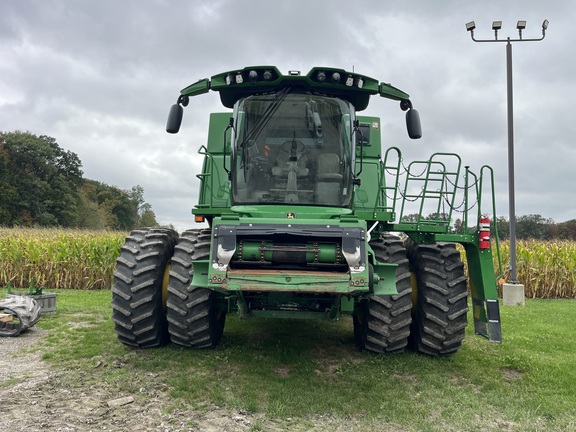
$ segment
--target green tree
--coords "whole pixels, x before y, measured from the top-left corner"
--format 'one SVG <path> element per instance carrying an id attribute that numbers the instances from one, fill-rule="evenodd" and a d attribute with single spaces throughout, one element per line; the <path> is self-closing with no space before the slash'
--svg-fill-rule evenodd
<path id="1" fill-rule="evenodd" d="M 102 228 L 125 230 L 130 230 L 137 226 L 152 226 L 157 225 L 154 213 L 151 207 L 144 199 L 144 189 L 138 184 L 128 191 L 93 180 L 84 179 L 80 160 L 75 153 L 63 150 L 51 136 L 37 136 L 28 132 L 15 131 L 0 133 L 0 225 L 47 226 L 79 227 L 95 229 Z"/>
<path id="2" fill-rule="evenodd" d="M 461 234 L 465 232 L 465 227 L 463 221 L 459 218 L 457 218 L 454 223 L 453 229 L 453 233 L 456 233 Z"/>
<path id="3" fill-rule="evenodd" d="M 10 159 L 10 156 L 6 148 L 3 136 L 0 133 L 0 226 L 10 226 L 14 224 L 16 219 L 17 213 L 18 194 L 11 182 L 11 179 L 9 175 L 10 169 L 9 163 Z"/>
<path id="4" fill-rule="evenodd" d="M 576 240 L 576 218 L 568 221 L 549 225 L 546 232 L 547 238 L 552 239 L 554 238 L 568 240 Z"/>
<path id="5" fill-rule="evenodd" d="M 14 209 L 11 223 L 25 224 L 73 226 L 76 220 L 79 201 L 78 188 L 82 181 L 81 162 L 75 153 L 63 150 L 51 136 L 37 136 L 28 132 L 16 132 L 3 133 L 3 145 L 4 157 L 8 157 L 6 165 L 8 172 L 5 179 L 12 187 L 11 193 L 16 193 L 18 198 L 15 202 L 9 198 Z"/>
<path id="6" fill-rule="evenodd" d="M 405 215 L 401 218 L 401 222 L 418 222 L 421 218 L 419 214 L 417 213 L 413 213 L 411 214 Z"/>
<path id="7" fill-rule="evenodd" d="M 496 228 L 498 232 L 498 235 L 499 239 L 504 240 L 509 238 L 510 237 L 510 233 L 509 222 L 505 217 L 501 216 L 496 218 Z M 491 232 L 494 232 L 494 221 L 491 221 Z"/>
<path id="8" fill-rule="evenodd" d="M 141 227 L 153 227 L 158 225 L 158 222 L 156 220 L 155 214 L 152 210 L 151 207 L 143 209 L 139 215 L 139 219 L 138 226 Z"/>
<path id="9" fill-rule="evenodd" d="M 93 181 L 96 185 L 96 197 L 101 216 L 104 221 L 104 226 L 108 228 L 122 230 L 131 230 L 136 226 L 138 217 L 137 212 L 129 193 L 116 187 Z"/>
<path id="10" fill-rule="evenodd" d="M 144 226 L 156 226 L 157 224 L 154 213 L 150 205 L 144 199 L 144 189 L 139 185 L 134 186 L 128 191 L 93 180 L 85 179 L 80 191 L 81 203 L 78 213 L 78 226 L 89 228 L 101 227 L 110 229 L 129 230 Z"/>
<path id="11" fill-rule="evenodd" d="M 136 211 L 137 217 L 136 227 L 145 227 L 156 226 L 157 224 L 154 212 L 152 210 L 151 205 L 146 202 L 144 198 L 144 188 L 139 185 L 135 185 L 128 193 Z"/>
<path id="12" fill-rule="evenodd" d="M 448 221 L 450 221 L 449 214 L 444 212 L 439 212 L 441 213 L 433 212 L 435 213 L 431 213 L 424 219 L 429 220 Z"/>
<path id="13" fill-rule="evenodd" d="M 78 208 L 76 226 L 80 228 L 93 229 L 101 229 L 106 227 L 104 221 L 105 220 L 99 208 L 96 200 L 91 200 L 82 189 L 80 192 L 80 203 Z"/>
<path id="14" fill-rule="evenodd" d="M 518 216 L 516 219 L 516 234 L 518 238 L 525 239 L 531 238 L 534 239 L 545 239 L 546 237 L 547 227 L 554 223 L 553 220 L 544 218 L 538 214 L 529 214 L 531 215 Z"/>

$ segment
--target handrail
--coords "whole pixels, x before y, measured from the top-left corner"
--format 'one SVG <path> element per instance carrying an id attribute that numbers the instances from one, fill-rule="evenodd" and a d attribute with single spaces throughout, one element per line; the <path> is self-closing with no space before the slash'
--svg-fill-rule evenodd
<path id="1" fill-rule="evenodd" d="M 428 160 L 411 162 L 406 169 L 406 178 L 404 184 L 404 189 L 401 193 L 403 198 L 399 218 L 401 224 L 405 214 L 407 201 L 415 202 L 419 201 L 419 208 L 417 214 L 416 226 L 418 230 L 422 226 L 443 226 L 447 229 L 450 225 L 456 194 L 457 183 L 461 167 L 461 159 L 457 154 L 437 152 L 433 154 Z M 423 213 L 427 204 L 432 206 L 436 219 L 425 219 Z M 449 171 L 446 165 L 451 159 L 457 161 L 455 170 Z M 418 193 L 411 192 L 409 187 L 423 183 Z M 442 212 L 444 200 L 448 203 L 448 212 Z M 447 157 L 446 160 L 440 160 L 441 157 Z M 444 214 L 448 217 L 440 219 Z"/>
<path id="2" fill-rule="evenodd" d="M 205 172 L 195 175 L 201 182 L 199 194 L 199 202 L 198 207 L 213 207 L 213 186 L 214 180 L 213 171 L 213 156 L 209 153 L 207 148 L 205 145 L 201 145 L 197 153 L 205 156 L 206 163 L 210 165 L 207 170 L 202 170 Z M 202 186 L 207 177 L 210 179 L 209 189 L 210 189 L 209 199 L 209 203 L 204 202 L 206 201 L 205 187 Z"/>
<path id="3" fill-rule="evenodd" d="M 490 171 L 490 176 L 491 190 L 492 202 L 492 210 L 493 212 L 492 217 L 494 229 L 494 235 L 496 246 L 499 270 L 499 274 L 498 279 L 503 278 L 503 268 L 502 261 L 497 224 L 496 205 L 494 185 L 494 173 L 492 167 L 485 165 L 480 168 L 480 180 L 478 202 L 479 202 L 478 211 L 478 220 L 480 219 L 481 213 L 481 199 L 483 183 L 484 174 L 483 173 L 485 169 Z"/>
<path id="4" fill-rule="evenodd" d="M 395 208 L 395 204 L 397 200 L 399 186 L 398 179 L 400 174 L 400 170 L 402 158 L 400 149 L 396 147 L 391 147 L 386 150 L 383 162 L 383 168 L 380 177 L 378 187 L 378 193 L 376 197 L 373 213 L 376 214 L 378 210 L 388 211 L 393 212 Z M 388 160 L 391 151 L 396 152 L 397 161 L 396 165 L 388 165 Z M 386 175 L 389 171 L 396 172 L 391 174 L 394 180 L 393 185 L 388 187 L 386 184 Z M 393 190 L 393 198 L 388 197 L 387 190 Z M 391 205 L 388 205 L 388 200 L 392 201 Z"/>

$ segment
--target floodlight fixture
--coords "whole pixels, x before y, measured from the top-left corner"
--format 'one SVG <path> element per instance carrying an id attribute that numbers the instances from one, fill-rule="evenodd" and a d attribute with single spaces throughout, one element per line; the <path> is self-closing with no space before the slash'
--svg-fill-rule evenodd
<path id="1" fill-rule="evenodd" d="M 547 19 L 545 19 L 542 24 L 542 29 L 543 31 L 547 30 L 549 22 Z"/>
<path id="2" fill-rule="evenodd" d="M 466 27 L 467 31 L 473 31 L 475 28 L 475 22 L 473 21 L 466 23 Z"/>
<path id="3" fill-rule="evenodd" d="M 502 21 L 493 21 L 492 25 L 492 29 L 495 31 L 497 31 L 501 29 L 502 27 Z"/>
<path id="4" fill-rule="evenodd" d="M 519 39 L 522 40 L 523 38 L 522 33 L 523 31 L 526 27 L 526 21 L 519 20 L 517 23 L 517 27 L 519 34 Z"/>

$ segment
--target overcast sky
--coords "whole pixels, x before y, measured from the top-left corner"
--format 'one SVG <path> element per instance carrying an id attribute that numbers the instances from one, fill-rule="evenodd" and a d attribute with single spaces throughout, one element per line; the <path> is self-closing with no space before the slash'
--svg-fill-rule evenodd
<path id="1" fill-rule="evenodd" d="M 505 43 L 472 43 L 464 23 L 475 20 L 477 38 L 493 38 L 492 20 L 503 20 L 502 37 L 517 38 L 516 20 L 527 20 L 524 38 L 540 38 L 543 19 L 551 21 L 544 41 L 513 44 L 517 215 L 538 214 L 559 222 L 576 218 L 576 110 L 573 105 L 576 94 L 576 2 L 564 0 L 464 0 L 356 1 L 328 0 L 255 1 L 225 0 L 68 0 L 0 0 L 0 131 L 25 131 L 54 137 L 62 148 L 75 152 L 81 158 L 85 177 L 127 189 L 140 184 L 160 223 L 171 223 L 181 230 L 194 225 L 190 210 L 197 201 L 201 159 L 196 150 L 206 142 L 209 113 L 223 110 L 216 92 L 192 98 L 184 113 L 184 124 L 178 136 L 165 133 L 166 117 L 180 90 L 198 79 L 251 65 L 275 65 L 284 73 L 294 69 L 307 73 L 314 65 L 344 68 L 387 82 L 408 92 L 422 119 L 424 138 L 416 141 L 408 139 L 397 103 L 374 97 L 364 114 L 382 117 L 383 145 L 400 147 L 406 160 L 427 158 L 433 152 L 457 152 L 473 171 L 490 164 L 496 172 L 497 214 L 508 216 Z"/>

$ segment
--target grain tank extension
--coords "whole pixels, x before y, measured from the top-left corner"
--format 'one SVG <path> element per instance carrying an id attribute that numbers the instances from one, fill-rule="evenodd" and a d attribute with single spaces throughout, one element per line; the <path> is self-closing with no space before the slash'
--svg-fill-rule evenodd
<path id="1" fill-rule="evenodd" d="M 203 222 L 205 228 L 187 230 L 180 235 L 170 228 L 135 229 L 128 237 L 116 265 L 112 304 L 115 329 L 122 343 L 137 347 L 156 347 L 170 341 L 181 346 L 200 348 L 217 346 L 223 334 L 225 321 L 232 309 L 242 318 L 252 317 L 333 319 L 352 314 L 357 347 L 378 353 L 400 352 L 408 346 L 430 356 L 455 354 L 465 337 L 470 294 L 475 331 L 493 342 L 501 343 L 501 328 L 488 216 L 481 210 L 485 206 L 494 214 L 493 171 L 486 165 L 476 174 L 462 164 L 458 154 L 437 152 L 428 159 L 406 163 L 398 147 L 381 148 L 381 119 L 358 114 L 368 106 L 371 95 L 399 102 L 410 138 L 421 138 L 420 119 L 406 92 L 358 73 L 333 68 L 315 67 L 306 75 L 294 70 L 285 75 L 273 66 L 257 66 L 225 72 L 197 82 L 183 89 L 169 114 L 167 132 L 177 133 L 190 98 L 215 90 L 227 112 L 211 113 L 207 143 L 198 150 L 203 157 L 198 204 L 192 209 L 196 222 Z M 461 250 L 466 252 L 467 274 L 461 259 Z M 487 207 L 481 195 L 489 195 Z"/>

